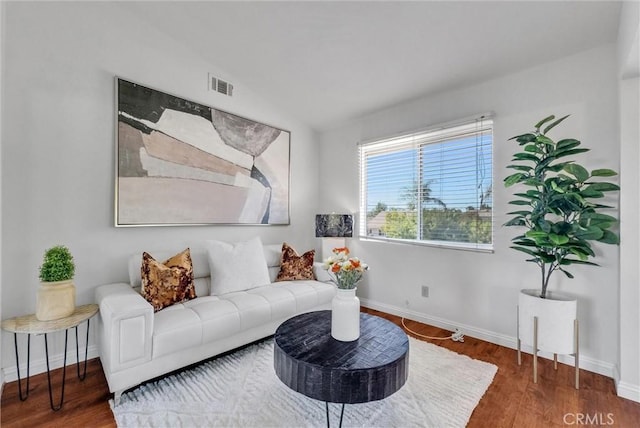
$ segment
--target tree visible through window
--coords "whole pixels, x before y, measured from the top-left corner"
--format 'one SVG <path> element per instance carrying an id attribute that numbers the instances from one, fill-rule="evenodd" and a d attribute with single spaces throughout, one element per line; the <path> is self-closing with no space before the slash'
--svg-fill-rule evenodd
<path id="1" fill-rule="evenodd" d="M 367 238 L 409 241 L 483 249 L 492 249 L 492 121 L 483 117 L 470 123 L 371 142 L 360 145 L 360 204 L 361 208 L 360 235 Z"/>

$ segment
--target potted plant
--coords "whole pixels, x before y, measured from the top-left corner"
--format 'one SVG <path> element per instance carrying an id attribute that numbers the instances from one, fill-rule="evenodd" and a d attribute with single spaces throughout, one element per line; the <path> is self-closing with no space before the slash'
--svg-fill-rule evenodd
<path id="1" fill-rule="evenodd" d="M 68 248 L 62 245 L 58 245 L 48 249 L 45 252 L 39 275 L 41 282 L 37 295 L 36 312 L 36 319 L 43 321 L 48 321 L 63 318 L 72 314 L 75 309 L 75 287 L 72 281 L 75 273 L 75 266 L 73 258 Z"/>
<path id="2" fill-rule="evenodd" d="M 597 265 L 588 259 L 596 256 L 590 244 L 595 241 L 607 244 L 619 244 L 619 236 L 609 229 L 617 223 L 617 219 L 600 211 L 611 208 L 595 201 L 603 198 L 606 192 L 618 191 L 620 186 L 600 179 L 617 175 L 615 171 L 608 169 L 596 169 L 589 171 L 573 160 L 573 156 L 590 151 L 580 147 L 581 141 L 570 138 L 562 139 L 556 142 L 547 136 L 549 131 L 565 120 L 568 116 L 557 119 L 553 115 L 543 119 L 534 126 L 534 131 L 513 137 L 522 149 L 513 156 L 514 163 L 506 167 L 516 171 L 504 179 L 505 186 L 521 185 L 526 190 L 513 194 L 518 198 L 508 202 L 521 208 L 507 214 L 513 216 L 505 225 L 525 228 L 525 232 L 513 238 L 513 249 L 524 253 L 529 257 L 527 261 L 536 264 L 540 270 L 540 290 L 521 290 L 519 301 L 518 336 L 518 356 L 520 361 L 520 339 L 531 339 L 535 354 L 540 350 L 556 353 L 574 354 L 578 365 L 577 326 L 577 301 L 574 297 L 548 290 L 550 279 L 556 271 L 562 272 L 569 278 L 573 278 L 567 267 L 574 265 Z M 534 358 L 534 382 L 537 362 Z"/>

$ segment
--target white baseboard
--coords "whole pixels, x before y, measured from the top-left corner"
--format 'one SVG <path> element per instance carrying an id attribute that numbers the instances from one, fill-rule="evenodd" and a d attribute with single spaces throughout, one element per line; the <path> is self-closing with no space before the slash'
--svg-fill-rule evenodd
<path id="1" fill-rule="evenodd" d="M 452 331 L 457 328 L 460 329 L 463 335 L 472 337 L 513 349 L 517 349 L 517 340 L 515 336 L 510 336 L 483 329 L 442 318 L 431 316 L 404 308 L 394 306 L 364 298 L 360 298 L 362 305 L 370 308 L 424 323 L 430 325 Z M 614 379 L 615 365 L 610 363 L 598 360 L 580 355 L 579 364 L 581 369 L 600 374 Z M 558 361 L 568 365 L 574 366 L 574 360 L 573 356 L 558 355 Z M 521 351 L 531 354 L 533 349 L 524 345 Z M 538 353 L 540 357 L 552 359 L 552 354 Z M 515 329 L 515 318 L 514 320 L 514 331 Z"/>
<path id="2" fill-rule="evenodd" d="M 631 384 L 627 382 L 621 381 L 617 364 L 614 368 L 614 374 L 613 379 L 615 384 L 616 390 L 617 395 L 623 398 L 631 400 L 636 402 L 640 402 L 640 385 Z"/>
<path id="3" fill-rule="evenodd" d="M 623 381 L 617 381 L 616 384 L 616 391 L 618 396 L 627 399 L 640 403 L 640 386 L 627 383 Z"/>
<path id="4" fill-rule="evenodd" d="M 30 376 L 46 372 L 47 369 L 45 355 L 35 358 L 32 352 L 30 366 Z M 5 382 L 17 381 L 17 373 L 16 366 L 12 365 L 3 369 L 0 375 Z M 50 355 L 49 362 L 51 370 L 63 367 L 64 353 L 54 355 Z M 68 349 L 67 356 L 67 370 L 74 370 L 75 374 L 76 353 L 73 346 Z M 90 345 L 88 348 L 88 355 L 87 359 L 91 359 L 99 357 L 98 349 L 96 345 Z M 27 365 L 25 361 L 21 361 L 20 368 L 20 373 L 21 379 L 26 379 Z M 80 349 L 81 364 L 83 361 L 84 349 Z M 20 356 L 22 360 L 23 355 Z"/>

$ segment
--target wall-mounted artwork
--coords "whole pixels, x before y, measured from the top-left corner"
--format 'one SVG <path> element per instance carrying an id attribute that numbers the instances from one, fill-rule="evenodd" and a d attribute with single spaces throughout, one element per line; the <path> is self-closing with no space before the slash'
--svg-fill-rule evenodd
<path id="1" fill-rule="evenodd" d="M 290 132 L 286 131 L 117 78 L 117 155 L 115 221 L 116 226 L 221 224 L 255 224 L 278 225 L 289 224 L 289 182 Z"/>

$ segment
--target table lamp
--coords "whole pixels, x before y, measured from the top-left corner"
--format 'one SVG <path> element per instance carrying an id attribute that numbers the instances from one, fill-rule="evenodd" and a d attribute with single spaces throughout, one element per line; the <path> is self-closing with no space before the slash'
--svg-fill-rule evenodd
<path id="1" fill-rule="evenodd" d="M 345 247 L 345 237 L 353 237 L 353 216 L 349 214 L 333 214 L 317 214 L 315 221 L 316 237 L 322 238 L 322 260 L 328 258 L 332 253 L 333 248 L 341 247 Z"/>

